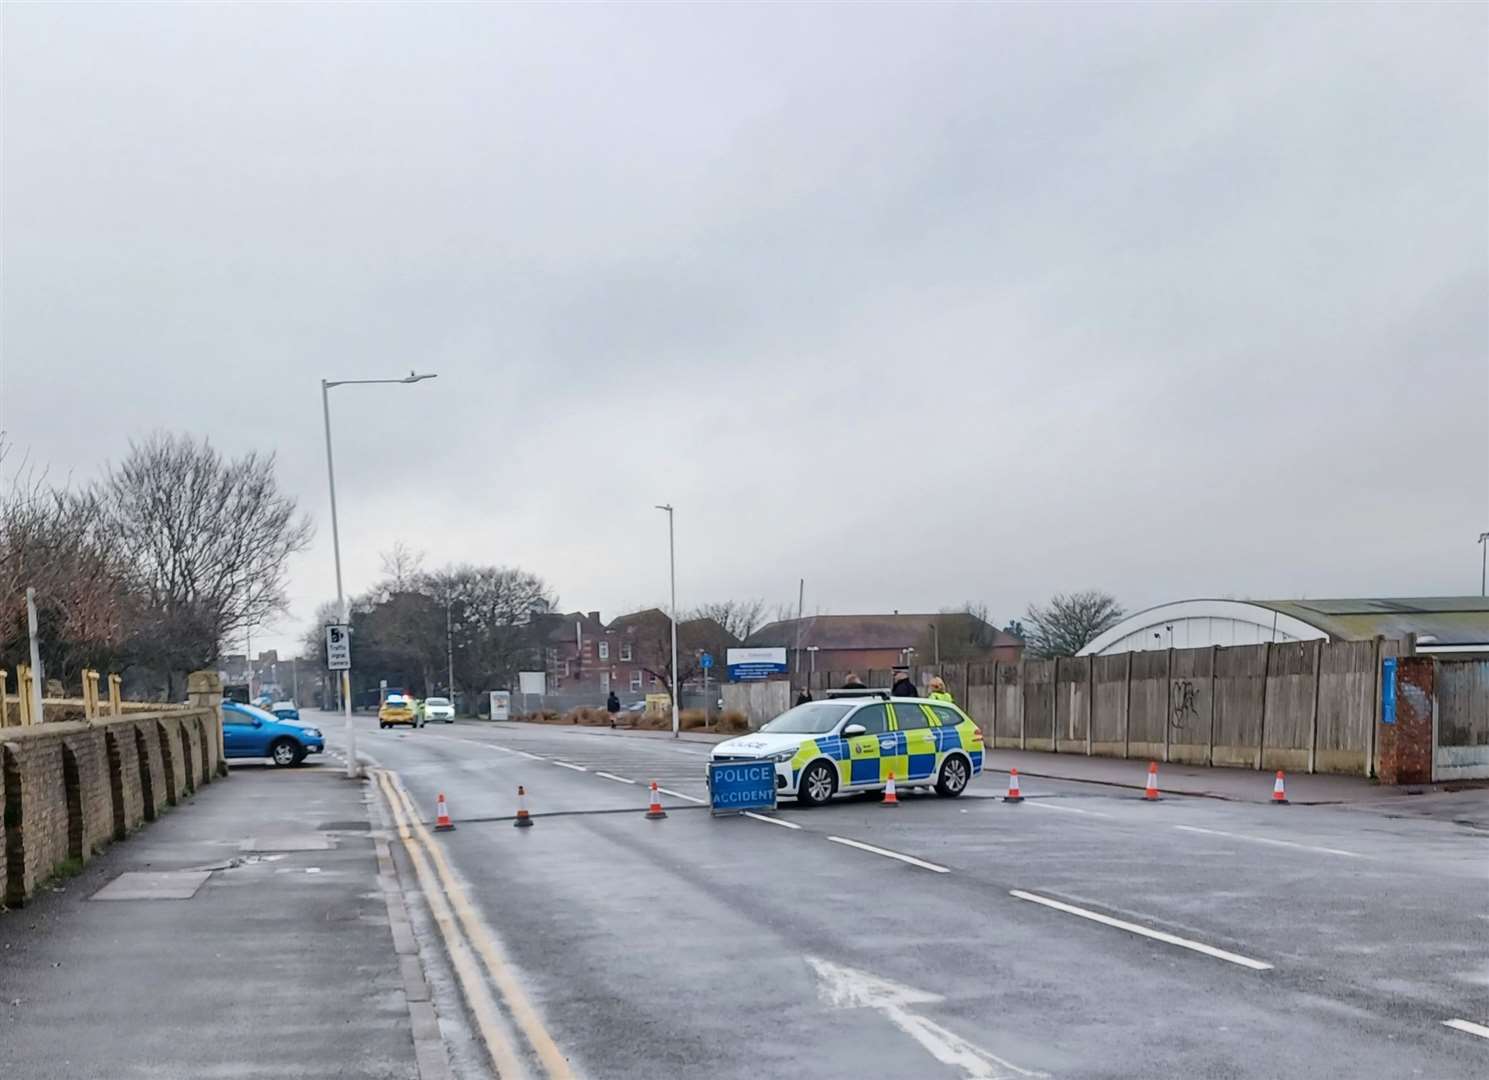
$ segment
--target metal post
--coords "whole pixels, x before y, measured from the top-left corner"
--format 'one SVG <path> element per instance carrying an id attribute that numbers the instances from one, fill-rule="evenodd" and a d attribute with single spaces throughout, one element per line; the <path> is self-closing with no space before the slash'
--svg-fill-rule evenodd
<path id="1" fill-rule="evenodd" d="M 933 636 L 934 648 L 934 662 L 937 666 L 939 675 L 940 656 L 939 649 L 939 627 L 933 622 L 928 624 Z"/>
<path id="2" fill-rule="evenodd" d="M 344 594 L 334 476 L 334 466 L 329 409 L 329 394 L 330 382 L 322 379 L 323 406 L 330 500 L 338 610 L 342 626 L 349 626 L 349 613 Z M 361 775 L 358 760 L 356 734 L 352 718 L 350 690 L 350 671 L 340 673 L 339 679 L 344 717 L 344 727 L 347 743 L 347 758 L 346 777 L 355 780 Z"/>
<path id="3" fill-rule="evenodd" d="M 298 662 L 297 657 L 292 657 L 292 701 L 298 709 Z"/>
<path id="4" fill-rule="evenodd" d="M 666 511 L 669 521 L 669 564 L 671 597 L 670 601 L 671 641 L 671 689 L 672 729 L 674 738 L 678 738 L 680 727 L 678 697 L 678 674 L 677 615 L 675 579 L 675 552 L 674 509 L 671 504 L 660 504 L 656 508 Z"/>
<path id="5" fill-rule="evenodd" d="M 1489 589 L 1485 589 L 1489 584 L 1489 532 L 1484 532 L 1479 535 L 1479 542 L 1481 546 L 1481 596 L 1489 596 Z"/>
<path id="6" fill-rule="evenodd" d="M 452 709 L 455 709 L 455 696 L 453 670 L 452 608 L 452 602 L 447 601 L 447 653 L 448 675 L 448 688 Z"/>
<path id="7" fill-rule="evenodd" d="M 39 651 L 38 620 L 35 602 L 35 589 L 28 586 L 26 593 L 27 614 L 31 668 L 31 680 L 32 722 L 39 725 L 44 721 L 43 704 L 43 672 Z"/>

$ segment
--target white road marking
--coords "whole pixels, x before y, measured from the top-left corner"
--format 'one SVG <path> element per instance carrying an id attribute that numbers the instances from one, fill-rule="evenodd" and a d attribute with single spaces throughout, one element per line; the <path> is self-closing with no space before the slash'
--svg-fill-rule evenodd
<path id="1" fill-rule="evenodd" d="M 1025 805 L 1041 809 L 1069 812 L 1090 816 L 1109 818 L 1111 815 L 1105 813 L 1056 804 L 1030 800 L 1025 800 Z"/>
<path id="2" fill-rule="evenodd" d="M 660 793 L 701 804 L 705 802 L 706 800 L 689 795 L 669 789 L 658 787 Z"/>
<path id="3" fill-rule="evenodd" d="M 950 873 L 948 868 L 907 855 L 846 838 L 831 835 L 826 838 L 833 842 L 900 861 L 939 873 Z"/>
<path id="4" fill-rule="evenodd" d="M 692 756 L 706 756 L 705 752 L 688 750 L 677 748 L 669 748 L 672 752 Z"/>
<path id="5" fill-rule="evenodd" d="M 1363 858 L 1362 854 L 1345 850 L 1304 844 L 1288 841 L 1184 825 L 1174 825 L 1175 829 L 1184 831 L 1218 836 L 1309 851 L 1325 853 L 1346 857 Z"/>
<path id="6" fill-rule="evenodd" d="M 1188 949 L 1258 971 L 1271 969 L 1273 965 L 1180 937 L 1121 920 L 1056 900 L 1020 890 L 1009 890 L 1012 896 L 1155 940 Z"/>
<path id="7" fill-rule="evenodd" d="M 530 759 L 537 760 L 546 760 L 546 758 L 540 755 L 521 750 L 516 750 L 515 752 Z"/>
<path id="8" fill-rule="evenodd" d="M 744 816 L 760 821 L 787 828 L 799 830 L 801 826 L 795 823 L 752 812 L 746 811 Z"/>
<path id="9" fill-rule="evenodd" d="M 586 767 L 555 759 L 552 764 L 572 770 L 582 772 L 586 772 L 590 771 Z"/>
<path id="10" fill-rule="evenodd" d="M 970 1042 L 944 1027 L 909 1011 L 907 1006 L 940 1003 L 943 997 L 887 981 L 865 972 L 835 964 L 815 957 L 807 957 L 806 961 L 819 977 L 819 993 L 825 1003 L 838 1008 L 872 1008 L 881 1011 L 894 1025 L 917 1041 L 936 1060 L 960 1070 L 968 1080 L 1015 1080 L 1019 1078 L 1043 1078 L 1049 1075 L 1019 1067 Z"/>
<path id="11" fill-rule="evenodd" d="M 629 784 L 636 784 L 635 780 L 623 777 L 606 772 L 600 771 L 596 771 L 593 775 L 600 777 L 619 782 Z"/>
<path id="12" fill-rule="evenodd" d="M 1442 1021 L 1445 1026 L 1489 1040 L 1489 1026 L 1481 1025 L 1460 1019 Z"/>

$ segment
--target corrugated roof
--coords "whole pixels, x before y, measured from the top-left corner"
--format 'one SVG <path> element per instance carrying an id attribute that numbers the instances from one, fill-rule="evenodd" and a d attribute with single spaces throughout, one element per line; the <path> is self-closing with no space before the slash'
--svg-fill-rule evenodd
<path id="1" fill-rule="evenodd" d="M 800 625 L 800 647 L 833 650 L 881 650 L 920 647 L 930 636 L 930 625 L 935 624 L 946 638 L 970 636 L 972 615 L 964 613 L 930 613 L 926 614 L 897 614 L 823 615 L 773 622 L 752 633 L 746 641 L 746 645 L 798 647 L 797 629 Z M 1017 646 L 1023 644 L 1018 638 L 985 624 L 992 635 L 992 646 Z"/>
<path id="2" fill-rule="evenodd" d="M 1430 636 L 1440 645 L 1468 645 L 1489 643 L 1489 598 L 1457 596 L 1452 597 L 1251 601 L 1247 602 L 1297 618 L 1340 640 L 1361 640 L 1381 636 L 1398 639 L 1415 633 L 1419 640 Z"/>

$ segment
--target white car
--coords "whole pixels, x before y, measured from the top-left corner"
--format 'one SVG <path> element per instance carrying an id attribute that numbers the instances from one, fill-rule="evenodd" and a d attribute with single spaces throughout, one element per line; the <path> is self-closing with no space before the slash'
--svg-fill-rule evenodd
<path id="1" fill-rule="evenodd" d="M 431 697 L 424 700 L 423 705 L 424 723 L 437 722 L 453 723 L 455 718 L 455 709 L 449 698 L 437 697 Z"/>

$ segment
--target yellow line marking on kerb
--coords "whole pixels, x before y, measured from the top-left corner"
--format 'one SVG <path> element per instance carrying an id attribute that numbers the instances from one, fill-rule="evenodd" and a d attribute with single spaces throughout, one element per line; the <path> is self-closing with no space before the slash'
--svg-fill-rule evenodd
<path id="1" fill-rule="evenodd" d="M 548 1076 L 554 1080 L 573 1080 L 574 1074 L 568 1062 L 549 1033 L 520 983 L 508 967 L 498 945 L 484 925 L 452 871 L 442 849 L 418 820 L 409 797 L 395 773 L 389 773 L 390 781 L 411 817 L 413 831 L 430 855 L 443 888 L 469 939 L 494 981 L 517 1025 L 536 1053 Z"/>
<path id="2" fill-rule="evenodd" d="M 415 872 L 450 956 L 456 974 L 496 1070 L 503 1077 L 520 1077 L 526 1075 L 512 1047 L 503 1022 L 469 946 L 462 936 L 444 896 L 435 885 L 434 877 L 423 851 L 413 837 L 408 821 L 385 773 L 379 770 L 375 776 L 395 820 L 399 835 L 413 865 Z"/>

